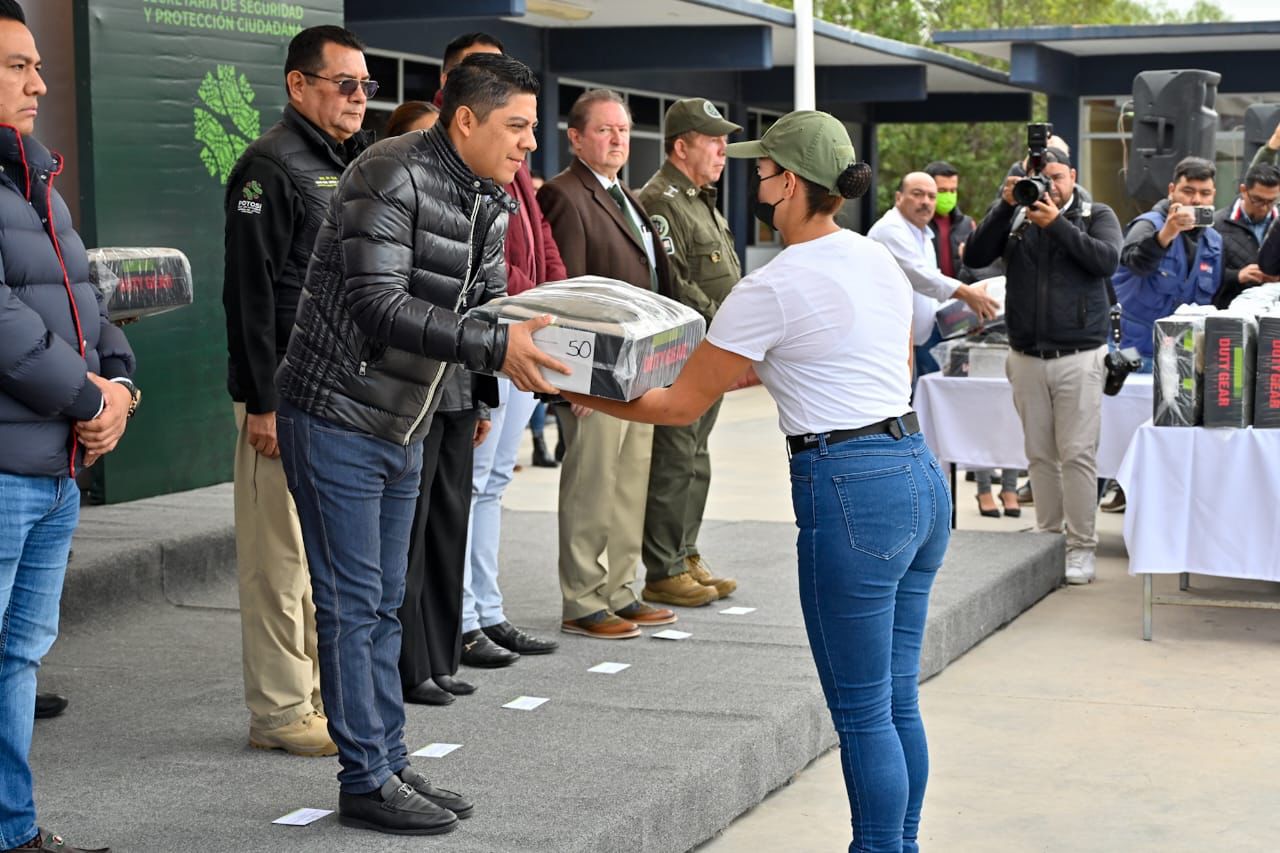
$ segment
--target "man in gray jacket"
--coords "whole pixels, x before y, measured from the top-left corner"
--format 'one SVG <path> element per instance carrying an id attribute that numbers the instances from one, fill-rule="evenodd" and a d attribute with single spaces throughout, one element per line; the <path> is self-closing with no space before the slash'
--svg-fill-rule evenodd
<path id="1" fill-rule="evenodd" d="M 129 378 L 134 369 L 134 357 L 122 332 L 108 322 L 104 304 L 89 281 L 86 251 L 72 224 L 68 208 L 53 187 L 64 161 L 32 137 L 39 98 L 46 93 L 39 54 L 20 7 L 11 0 L 0 0 L 0 53 L 8 66 L 0 79 L 0 315 L 0 606 L 4 627 L 0 635 L 0 850 L 21 847 L 39 850 L 76 850 L 37 826 L 29 754 L 32 734 L 37 668 L 56 638 L 61 593 L 72 536 L 78 521 L 80 500 L 75 475 L 115 448 L 140 397 Z"/>

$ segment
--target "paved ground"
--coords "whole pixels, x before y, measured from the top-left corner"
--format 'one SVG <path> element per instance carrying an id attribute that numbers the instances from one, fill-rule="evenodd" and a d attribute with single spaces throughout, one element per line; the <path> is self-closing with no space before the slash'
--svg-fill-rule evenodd
<path id="1" fill-rule="evenodd" d="M 1165 851 L 1272 850 L 1280 823 L 1275 807 L 1275 770 L 1280 760 L 1280 613 L 1260 611 L 1159 608 L 1153 643 L 1140 640 L 1140 583 L 1126 575 L 1117 516 L 1104 516 L 1101 579 L 1090 587 L 1057 592 L 924 685 L 923 704 L 934 756 L 921 840 L 930 851 Z M 110 717 L 110 730 L 88 731 L 77 724 L 77 711 L 43 726 L 36 749 L 57 762 L 42 778 L 41 802 L 57 801 L 49 816 L 101 830 L 103 839 L 167 838 L 162 846 L 117 845 L 117 849 L 282 849 L 281 838 L 312 851 L 312 834 L 277 836 L 250 829 L 237 848 L 210 847 L 209 836 L 183 837 L 184 828 L 203 832 L 223 818 L 245 828 L 245 800 L 264 815 L 284 810 L 266 797 L 278 766 L 279 783 L 322 801 L 331 793 L 331 769 L 240 749 L 243 723 L 218 709 L 237 704 L 236 618 L 224 596 L 171 587 L 167 583 L 153 623 L 140 611 L 118 625 L 115 638 L 80 616 L 81 661 L 70 642 L 54 648 L 47 686 L 85 684 L 72 695 L 79 709 L 96 702 L 95 715 Z M 784 455 L 767 396 L 757 389 L 731 395 L 712 443 L 716 473 L 708 515 L 710 544 L 728 556 L 738 547 L 715 534 L 726 522 L 791 521 Z M 849 839 L 848 811 L 835 753 L 826 754 L 698 853 L 843 851 Z M 554 510 L 556 472 L 525 468 L 508 494 L 509 509 Z M 961 527 L 979 530 L 1024 530 L 1030 520 L 981 519 L 973 508 L 972 485 L 961 485 Z M 160 663 L 135 680 L 120 677 L 121 661 L 141 651 Z M 531 692 L 508 679 L 531 671 L 484 678 L 486 694 L 505 687 Z M 761 703 L 778 691 L 815 688 L 760 682 Z M 214 678 L 190 682 L 212 657 L 220 661 Z M 483 756 L 466 748 L 454 755 L 468 767 Z M 343 849 L 343 838 L 326 835 L 324 849 Z M 464 838 L 483 841 L 478 823 Z M 484 849 L 444 842 L 440 849 Z M 545 837 L 524 849 L 548 849 Z M 232 763 L 210 760 L 225 753 Z"/>

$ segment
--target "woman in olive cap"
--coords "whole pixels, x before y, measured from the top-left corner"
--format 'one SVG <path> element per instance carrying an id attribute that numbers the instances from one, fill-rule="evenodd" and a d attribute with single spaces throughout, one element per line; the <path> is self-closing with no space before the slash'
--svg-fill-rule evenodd
<path id="1" fill-rule="evenodd" d="M 564 393 L 565 397 L 617 417 L 655 424 L 691 424 L 726 390 L 761 381 L 775 399 L 789 452 L 793 503 L 797 521 L 800 598 L 813 656 L 842 748 L 842 764 L 852 815 L 853 839 L 848 851 L 918 851 L 917 833 L 928 768 L 926 739 L 918 708 L 919 659 L 931 585 L 949 542 L 950 496 L 940 467 L 926 445 L 909 404 L 912 288 L 884 247 L 840 226 L 833 219 L 846 198 L 860 197 L 870 186 L 870 167 L 858 162 L 845 126 L 827 113 L 804 111 L 786 114 L 758 140 L 728 145 L 728 156 L 757 159 L 754 215 L 780 233 L 786 248 L 768 264 L 743 278 L 724 301 L 709 330 L 673 386 L 625 403 Z"/>

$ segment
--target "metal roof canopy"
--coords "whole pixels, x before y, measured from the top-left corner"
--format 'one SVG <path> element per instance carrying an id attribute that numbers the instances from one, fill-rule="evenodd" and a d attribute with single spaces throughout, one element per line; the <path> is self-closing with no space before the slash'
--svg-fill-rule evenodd
<path id="1" fill-rule="evenodd" d="M 1219 92 L 1261 92 L 1280 86 L 1280 68 L 1276 65 L 1280 21 L 1126 26 L 1031 27 L 1000 30 L 944 31 L 933 35 L 937 43 L 970 50 L 1009 61 L 1011 83 L 1055 95 L 1075 96 L 1129 91 L 1134 76 L 1144 70 L 1167 68 L 1204 68 L 1222 74 Z"/>

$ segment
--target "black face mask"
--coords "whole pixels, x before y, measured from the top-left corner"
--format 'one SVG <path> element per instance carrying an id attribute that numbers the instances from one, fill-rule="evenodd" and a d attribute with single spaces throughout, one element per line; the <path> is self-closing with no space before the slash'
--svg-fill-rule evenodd
<path id="1" fill-rule="evenodd" d="M 778 176 L 784 173 L 780 172 L 773 175 L 755 181 L 751 199 L 751 209 L 755 218 L 772 230 L 776 230 L 774 223 L 774 215 L 777 203 L 768 203 L 760 200 L 758 191 L 762 182 Z"/>

